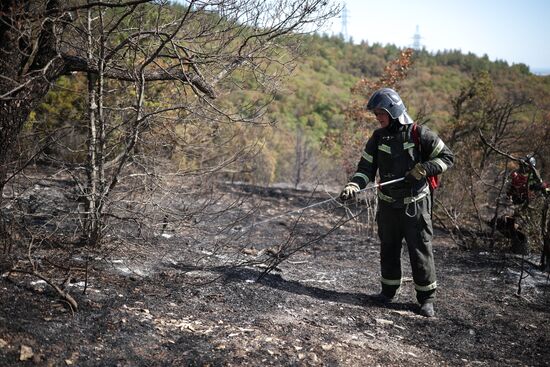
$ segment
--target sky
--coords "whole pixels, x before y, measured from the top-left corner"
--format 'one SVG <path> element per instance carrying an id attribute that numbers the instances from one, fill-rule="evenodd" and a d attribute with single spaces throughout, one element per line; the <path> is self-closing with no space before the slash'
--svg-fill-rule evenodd
<path id="1" fill-rule="evenodd" d="M 546 69 L 546 73 L 550 73 L 550 0 L 375 0 L 341 0 L 336 2 L 345 3 L 347 10 L 347 32 L 356 44 L 364 39 L 370 43 L 394 44 L 400 47 L 411 46 L 418 26 L 421 45 L 431 52 L 439 50 L 459 50 L 465 53 L 471 52 L 479 56 L 487 55 L 491 61 L 500 60 L 507 61 L 509 65 L 521 63 L 528 65 L 533 73 L 541 69 Z M 334 20 L 327 33 L 338 34 L 342 32 L 342 22 L 339 18 Z"/>

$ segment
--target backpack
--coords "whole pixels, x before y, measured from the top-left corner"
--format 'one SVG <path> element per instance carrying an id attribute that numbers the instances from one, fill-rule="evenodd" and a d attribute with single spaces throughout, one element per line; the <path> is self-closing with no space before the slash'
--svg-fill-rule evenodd
<path id="1" fill-rule="evenodd" d="M 412 133 L 411 133 L 414 143 L 418 150 L 421 154 L 422 157 L 422 153 L 421 146 L 419 139 L 418 125 L 415 123 L 413 123 L 412 128 Z M 431 193 L 432 192 L 439 187 L 440 183 L 440 178 L 437 174 L 433 176 L 427 176 L 427 181 L 430 188 Z"/>

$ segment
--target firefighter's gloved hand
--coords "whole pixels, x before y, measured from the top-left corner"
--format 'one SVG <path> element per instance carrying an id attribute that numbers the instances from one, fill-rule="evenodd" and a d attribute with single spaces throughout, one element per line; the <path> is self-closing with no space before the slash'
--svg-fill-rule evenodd
<path id="1" fill-rule="evenodd" d="M 407 172 L 405 176 L 405 180 L 411 183 L 416 183 L 426 177 L 427 173 L 425 169 L 422 165 L 421 163 L 417 163 L 411 170 Z"/>
<path id="2" fill-rule="evenodd" d="M 358 184 L 351 182 L 349 182 L 344 188 L 341 193 L 340 192 L 339 198 L 344 201 L 354 198 L 355 198 L 356 194 L 360 191 L 360 188 Z"/>

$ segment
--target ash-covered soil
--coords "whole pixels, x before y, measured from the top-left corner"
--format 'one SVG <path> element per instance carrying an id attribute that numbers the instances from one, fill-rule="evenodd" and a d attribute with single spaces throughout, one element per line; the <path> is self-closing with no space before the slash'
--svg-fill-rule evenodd
<path id="1" fill-rule="evenodd" d="M 86 283 L 82 272 L 74 275 L 65 287 L 80 305 L 76 313 L 67 309 L 48 285 L 24 274 L 4 275 L 0 281 L 0 365 L 79 366 L 539 366 L 550 365 L 550 287 L 545 275 L 527 264 L 520 296 L 516 295 L 520 273 L 520 260 L 511 256 L 458 249 L 445 233 L 436 233 L 434 245 L 439 287 L 435 318 L 428 319 L 418 315 L 406 250 L 403 257 L 406 280 L 398 303 L 388 306 L 375 303 L 373 296 L 379 292 L 379 266 L 378 243 L 365 223 L 350 220 L 325 237 L 317 238 L 345 219 L 345 210 L 331 211 L 320 206 L 309 210 L 297 223 L 289 216 L 252 227 L 242 225 L 213 239 L 191 240 L 185 233 L 170 232 L 160 235 L 154 244 L 114 247 L 105 258 L 90 264 Z M 264 206 L 255 215 L 259 221 L 324 199 L 289 190 L 268 191 L 247 193 Z M 278 262 L 273 256 L 278 253 L 292 254 Z M 234 189 L 245 193 L 246 186 Z M 74 262 L 84 261 L 75 255 Z M 273 270 L 266 274 L 266 265 Z"/>

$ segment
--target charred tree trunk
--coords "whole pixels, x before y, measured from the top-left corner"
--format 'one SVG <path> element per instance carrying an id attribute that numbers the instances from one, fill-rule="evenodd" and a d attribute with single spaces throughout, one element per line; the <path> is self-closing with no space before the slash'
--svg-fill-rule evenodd
<path id="1" fill-rule="evenodd" d="M 48 92 L 52 81 L 58 78 L 64 71 L 64 61 L 56 52 L 56 41 L 53 17 L 28 25 L 34 21 L 29 18 L 39 12 L 48 12 L 58 7 L 58 1 L 52 0 L 44 3 L 27 1 L 3 0 L 0 4 L 0 66 L 3 76 L 0 80 L 0 208 L 2 204 L 2 193 L 7 182 L 10 178 L 11 159 L 17 159 L 13 153 L 17 138 L 21 132 L 31 112 Z M 4 225 L 0 225 L 0 237 L 4 237 L 6 233 Z"/>

